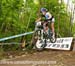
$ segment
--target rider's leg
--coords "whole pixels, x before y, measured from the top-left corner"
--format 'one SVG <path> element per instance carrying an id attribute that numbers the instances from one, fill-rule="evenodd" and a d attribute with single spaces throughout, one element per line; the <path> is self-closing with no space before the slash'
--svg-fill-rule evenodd
<path id="1" fill-rule="evenodd" d="M 55 34 L 55 32 L 54 29 L 55 31 L 54 26 L 54 22 L 52 22 L 51 25 L 51 29 L 53 34 Z"/>
<path id="2" fill-rule="evenodd" d="M 48 23 L 46 21 L 45 28 L 45 32 L 49 33 L 48 32 Z"/>
<path id="3" fill-rule="evenodd" d="M 53 32 L 52 38 L 55 38 L 55 33 L 54 29 L 55 31 L 54 26 L 54 22 L 51 23 L 52 34 Z"/>
<path id="4" fill-rule="evenodd" d="M 44 28 L 45 33 L 47 29 L 46 23 L 46 21 L 43 26 Z"/>
<path id="5" fill-rule="evenodd" d="M 54 38 L 55 36 L 55 30 L 54 25 L 55 19 L 53 17 L 51 24 L 51 28 L 53 35 L 52 37 Z"/>

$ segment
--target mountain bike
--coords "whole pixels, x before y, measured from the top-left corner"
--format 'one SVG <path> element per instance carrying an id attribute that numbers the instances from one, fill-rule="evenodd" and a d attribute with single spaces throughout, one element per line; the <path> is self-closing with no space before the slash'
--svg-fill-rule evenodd
<path id="1" fill-rule="evenodd" d="M 35 48 L 38 50 L 43 50 L 47 45 L 47 43 L 48 39 L 51 43 L 55 43 L 56 41 L 56 35 L 53 39 L 52 35 L 53 37 L 53 34 L 49 27 L 48 28 L 48 23 L 47 22 L 43 22 L 39 21 L 41 22 L 36 22 L 35 29 L 35 34 L 37 37 L 37 41 L 35 45 Z M 45 31 L 46 26 L 47 28 Z"/>

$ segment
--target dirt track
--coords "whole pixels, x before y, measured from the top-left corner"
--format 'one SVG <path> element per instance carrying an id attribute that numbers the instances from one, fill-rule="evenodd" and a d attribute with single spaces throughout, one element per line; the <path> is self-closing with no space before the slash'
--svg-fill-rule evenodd
<path id="1" fill-rule="evenodd" d="M 20 61 L 30 61 L 28 62 L 33 61 L 34 61 L 34 63 L 32 64 L 10 64 L 0 65 L 1 66 L 75 66 L 75 51 L 61 51 L 49 50 L 45 50 L 41 52 L 39 52 L 35 51 L 31 53 L 26 53 L 26 51 L 24 55 L 22 55 L 22 57 L 10 60 L 7 61 L 15 61 L 13 62 Z M 45 62 L 50 61 L 51 63 L 47 64 L 42 65 L 44 64 L 35 64 L 35 60 L 36 61 L 43 61 L 43 62 L 47 61 Z M 52 62 L 54 63 L 52 64 L 51 65 Z M 75 45 L 74 44 L 74 46 L 75 46 Z"/>
<path id="2" fill-rule="evenodd" d="M 12 64 L 11 66 L 22 66 L 20 65 L 25 66 L 75 66 L 75 52 L 69 51 L 58 51 L 46 50 L 48 51 L 39 52 L 35 52 L 31 54 L 27 54 L 19 58 L 11 60 L 9 61 L 48 61 L 57 62 L 53 64 L 49 63 L 51 64 L 39 65 L 41 64 L 37 65 L 39 64 L 35 65 L 29 64 L 31 65 L 24 64 L 26 65 L 20 64 L 22 65 L 18 64 L 16 65 Z M 10 66 L 10 63 L 9 65 L 7 64 L 5 65 L 0 65 L 1 66 Z"/>

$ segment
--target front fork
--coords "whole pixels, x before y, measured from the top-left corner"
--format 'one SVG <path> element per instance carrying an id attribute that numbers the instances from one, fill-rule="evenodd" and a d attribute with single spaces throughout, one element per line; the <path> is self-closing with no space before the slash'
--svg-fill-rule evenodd
<path id="1" fill-rule="evenodd" d="M 39 35 L 38 39 L 41 39 L 39 40 L 43 39 L 43 30 L 39 30 L 38 33 L 38 37 Z"/>

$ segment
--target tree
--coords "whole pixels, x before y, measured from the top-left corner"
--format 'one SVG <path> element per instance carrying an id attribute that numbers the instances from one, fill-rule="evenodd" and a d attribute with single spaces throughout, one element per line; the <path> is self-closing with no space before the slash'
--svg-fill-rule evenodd
<path id="1" fill-rule="evenodd" d="M 36 0 L 40 3 L 36 5 L 34 2 L 34 0 L 26 0 L 26 2 L 23 1 L 25 0 L 0 0 L 0 29 L 1 27 L 0 32 L 0 38 L 3 38 L 4 37 L 13 35 L 22 33 L 30 31 L 33 31 L 34 29 L 34 27 L 35 23 L 34 25 L 35 20 L 38 16 L 38 13 L 40 13 L 40 9 L 41 7 L 45 7 L 52 13 L 56 20 L 55 24 L 55 28 L 57 32 L 58 31 L 57 26 L 58 28 L 58 24 L 59 18 L 58 20 L 58 15 L 60 12 L 60 26 L 59 24 L 60 28 L 60 31 L 59 31 L 62 37 L 67 36 L 69 36 L 69 29 L 70 23 L 69 25 L 70 20 L 68 15 L 65 10 L 65 6 L 63 2 L 60 6 L 60 9 L 59 7 L 58 0 L 53 1 L 55 0 Z"/>

